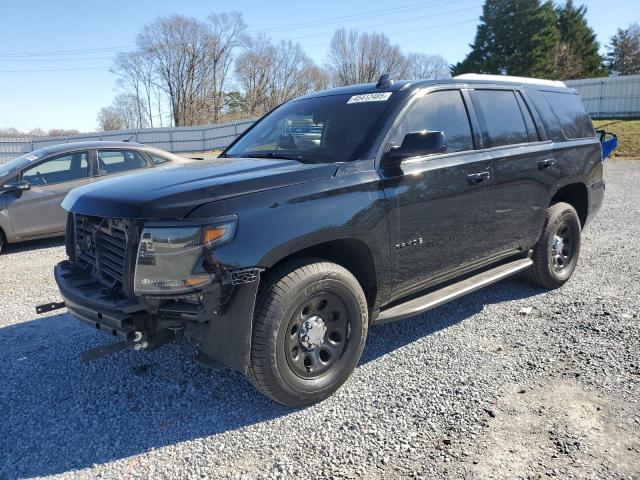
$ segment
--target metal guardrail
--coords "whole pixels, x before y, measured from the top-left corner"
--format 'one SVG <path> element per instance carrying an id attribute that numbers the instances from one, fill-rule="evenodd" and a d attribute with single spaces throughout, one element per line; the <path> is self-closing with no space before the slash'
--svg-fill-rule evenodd
<path id="1" fill-rule="evenodd" d="M 132 142 L 141 143 L 164 149 L 175 153 L 204 151 L 224 148 L 235 138 L 255 122 L 255 118 L 246 120 L 203 126 L 155 128 L 94 132 L 71 136 L 49 137 L 36 137 L 0 138 L 0 163 L 4 163 L 23 154 L 46 146 L 64 143 L 106 140 L 114 141 L 131 139 Z"/>

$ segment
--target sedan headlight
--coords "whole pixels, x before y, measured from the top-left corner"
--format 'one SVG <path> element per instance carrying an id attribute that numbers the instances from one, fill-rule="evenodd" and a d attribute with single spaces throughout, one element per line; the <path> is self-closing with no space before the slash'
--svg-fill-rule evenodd
<path id="1" fill-rule="evenodd" d="M 134 282 L 134 294 L 184 293 L 192 291 L 209 283 L 216 274 L 217 268 L 212 249 L 232 240 L 236 229 L 237 217 L 209 224 L 185 223 L 179 226 L 175 224 L 151 223 L 146 225 L 142 233 L 138 251 Z"/>

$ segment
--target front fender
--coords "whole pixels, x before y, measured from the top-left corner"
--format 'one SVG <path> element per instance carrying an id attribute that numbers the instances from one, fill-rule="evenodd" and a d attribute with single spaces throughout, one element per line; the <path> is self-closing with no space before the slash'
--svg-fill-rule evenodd
<path id="1" fill-rule="evenodd" d="M 0 193 L 0 229 L 3 233 L 8 243 L 14 243 L 17 239 L 13 233 L 13 229 L 11 223 L 8 210 L 7 209 L 7 193 Z"/>
<path id="2" fill-rule="evenodd" d="M 372 255 L 378 276 L 378 291 L 385 291 L 385 286 L 388 282 L 387 274 L 391 271 L 388 228 L 384 194 L 380 184 L 380 179 L 371 162 L 371 170 L 352 169 L 347 173 L 337 175 L 331 178 L 298 185 L 289 186 L 211 203 L 197 209 L 189 216 L 193 218 L 207 218 L 233 214 L 239 217 L 236 236 L 232 242 L 215 250 L 216 260 L 225 268 L 271 267 L 281 260 L 306 248 L 337 239 L 353 239 L 361 241 L 367 245 Z"/>

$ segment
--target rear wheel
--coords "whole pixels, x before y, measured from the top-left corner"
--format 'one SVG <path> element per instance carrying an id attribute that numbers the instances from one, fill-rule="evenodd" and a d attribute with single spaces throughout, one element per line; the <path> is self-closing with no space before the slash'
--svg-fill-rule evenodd
<path id="1" fill-rule="evenodd" d="M 4 233 L 1 228 L 0 231 L 0 255 L 4 252 L 7 243 L 5 239 Z"/>
<path id="2" fill-rule="evenodd" d="M 537 285 L 551 289 L 560 287 L 570 278 L 578 261 L 581 239 L 581 227 L 579 218 L 574 208 L 568 203 L 561 202 L 551 206 L 547 211 L 543 234 L 534 248 L 532 259 L 534 263 L 527 272 L 529 281 Z"/>
<path id="3" fill-rule="evenodd" d="M 352 372 L 361 356 L 367 335 L 368 318 L 366 298 L 359 283 L 349 271 L 337 264 L 319 261 L 308 260 L 289 263 L 265 276 L 257 304 L 252 342 L 249 377 L 258 390 L 277 402 L 290 406 L 302 406 L 318 402 L 328 397 L 344 383 Z"/>

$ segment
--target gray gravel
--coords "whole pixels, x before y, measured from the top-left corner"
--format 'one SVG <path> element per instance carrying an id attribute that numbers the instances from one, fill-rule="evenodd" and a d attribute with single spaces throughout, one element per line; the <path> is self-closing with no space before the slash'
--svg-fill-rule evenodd
<path id="1" fill-rule="evenodd" d="M 480 478 L 640 478 L 640 253 L 640 162 L 608 161 L 606 165 L 607 193 L 603 210 L 585 233 L 581 259 L 573 279 L 562 289 L 546 293 L 517 279 L 508 280 L 414 319 L 372 329 L 363 359 L 349 382 L 333 397 L 319 405 L 297 411 L 281 407 L 260 396 L 238 373 L 208 370 L 193 361 L 193 344 L 169 345 L 155 352 L 124 352 L 81 366 L 77 353 L 111 341 L 65 314 L 36 317 L 34 305 L 58 299 L 50 270 L 65 255 L 61 242 L 41 242 L 11 249 L 0 261 L 0 480 L 27 477 L 104 478 Z"/>

